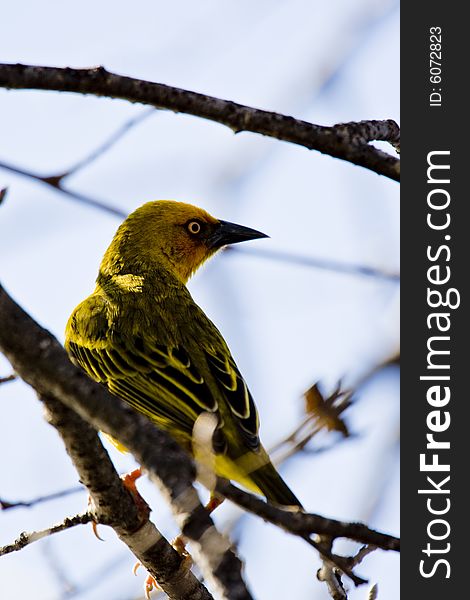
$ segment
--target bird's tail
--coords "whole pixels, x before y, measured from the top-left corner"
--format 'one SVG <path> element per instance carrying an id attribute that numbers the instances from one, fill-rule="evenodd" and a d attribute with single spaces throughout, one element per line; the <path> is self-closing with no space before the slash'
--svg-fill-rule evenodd
<path id="1" fill-rule="evenodd" d="M 269 502 L 277 505 L 286 506 L 295 506 L 303 508 L 300 502 L 281 477 L 271 462 L 269 462 L 260 468 L 250 473 L 250 478 L 256 485 Z"/>

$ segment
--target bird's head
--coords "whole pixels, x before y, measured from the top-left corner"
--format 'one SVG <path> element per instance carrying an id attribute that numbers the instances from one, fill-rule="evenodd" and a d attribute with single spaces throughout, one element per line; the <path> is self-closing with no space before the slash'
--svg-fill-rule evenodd
<path id="1" fill-rule="evenodd" d="M 204 210 L 189 204 L 173 201 L 161 200 L 146 203 L 129 215 L 119 228 L 103 260 L 102 271 L 111 271 L 117 268 L 122 272 L 138 270 L 140 265 L 148 267 L 163 267 L 173 272 L 184 284 L 201 264 L 223 246 L 269 236 L 256 230 L 215 218 Z"/>

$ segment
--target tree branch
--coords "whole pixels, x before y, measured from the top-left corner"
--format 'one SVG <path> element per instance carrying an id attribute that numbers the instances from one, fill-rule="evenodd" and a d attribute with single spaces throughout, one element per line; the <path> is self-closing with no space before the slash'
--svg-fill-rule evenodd
<path id="1" fill-rule="evenodd" d="M 123 484 L 98 436 L 97 432 L 72 410 L 51 396 L 41 394 L 40 397 L 46 408 L 46 417 L 49 423 L 57 429 L 82 482 L 89 491 L 93 507 L 92 512 L 97 522 L 111 526 L 122 540 L 155 579 L 168 596 L 175 599 L 211 600 L 212 596 L 203 585 L 189 570 L 183 558 L 168 542 L 149 519 L 149 511 L 147 506 L 142 510 Z"/>
<path id="2" fill-rule="evenodd" d="M 237 594 L 226 596 L 232 598 L 250 598 L 240 575 L 241 564 L 229 548 L 229 544 L 217 533 L 209 516 L 200 503 L 190 482 L 194 480 L 194 468 L 187 456 L 169 436 L 152 425 L 149 420 L 136 413 L 89 378 L 69 361 L 62 347 L 50 334 L 41 328 L 0 288 L 0 348 L 10 361 L 16 372 L 41 394 L 55 397 L 90 423 L 95 429 L 105 431 L 123 443 L 149 472 L 152 479 L 164 487 L 179 518 L 183 534 L 195 542 L 195 546 L 200 552 L 205 573 L 212 572 L 224 591 L 237 589 Z M 347 558 L 331 554 L 323 549 L 310 537 L 314 534 L 328 536 L 333 540 L 343 537 L 387 550 L 399 551 L 399 539 L 373 530 L 360 523 L 346 523 L 311 514 L 280 509 L 233 486 L 225 480 L 217 479 L 216 491 L 249 511 L 303 539 L 344 572 L 357 584 L 365 581 L 352 573 L 351 563 Z"/>
<path id="3" fill-rule="evenodd" d="M 310 440 L 322 430 L 335 431 L 342 434 L 341 441 L 352 435 L 341 415 L 353 404 L 353 397 L 357 395 L 360 389 L 372 379 L 379 372 L 391 366 L 399 365 L 400 358 L 399 354 L 395 353 L 375 365 L 358 379 L 352 387 L 346 389 L 342 389 L 341 381 L 337 383 L 337 387 L 329 396 L 325 397 L 319 386 L 319 382 L 314 383 L 304 394 L 305 402 L 305 416 L 299 425 L 287 436 L 270 448 L 269 453 L 274 460 L 277 466 L 300 451 L 306 451 L 306 447 Z M 315 452 L 323 451 L 332 447 L 331 445 L 326 447 L 316 448 Z"/>
<path id="4" fill-rule="evenodd" d="M 366 144 L 372 141 L 382 141 L 389 142 L 395 148 L 398 153 L 400 152 L 400 130 L 396 122 L 390 119 L 388 120 L 375 120 L 355 122 L 341 123 L 334 126 L 338 133 L 346 143 L 357 144 Z"/>
<path id="5" fill-rule="evenodd" d="M 257 248 L 233 248 L 229 246 L 224 249 L 225 256 L 241 255 L 245 254 L 277 262 L 284 262 L 304 267 L 331 271 L 363 277 L 369 277 L 392 282 L 400 282 L 400 274 L 364 265 L 349 264 L 327 259 L 322 259 L 274 250 L 261 250 Z M 127 212 L 105 201 L 96 199 L 71 190 L 63 185 L 64 178 L 74 173 L 76 167 L 60 175 L 44 176 L 0 160 L 0 168 L 46 185 L 76 201 L 117 217 L 123 219 L 129 216 Z M 89 156 L 83 159 L 83 165 L 88 162 Z"/>
<path id="6" fill-rule="evenodd" d="M 229 127 L 235 132 L 249 131 L 306 147 L 369 169 L 397 181 L 400 175 L 400 163 L 398 159 L 371 146 L 367 142 L 377 139 L 389 141 L 396 146 L 398 138 L 398 125 L 393 121 L 364 121 L 329 127 L 317 125 L 277 113 L 253 108 L 229 101 L 153 82 L 118 75 L 107 71 L 102 67 L 87 69 L 76 69 L 13 64 L 0 64 L 0 87 L 12 89 L 35 89 L 90 94 L 115 98 L 151 105 L 156 108 L 180 112 L 214 121 Z"/>
<path id="7" fill-rule="evenodd" d="M 311 536 L 312 534 L 327 535 L 334 539 L 341 537 L 347 538 L 365 544 L 375 546 L 384 550 L 400 551 L 400 540 L 396 537 L 373 530 L 361 523 L 349 523 L 323 517 L 319 515 L 300 512 L 294 512 L 276 507 L 236 487 L 224 480 L 218 478 L 216 491 L 246 510 L 255 514 L 267 521 L 289 532 L 302 537 Z"/>
<path id="8" fill-rule="evenodd" d="M 0 168 L 7 170 L 18 175 L 32 179 L 44 184 L 65 195 L 81 203 L 111 214 L 122 219 L 126 217 L 127 213 L 119 208 L 108 203 L 73 191 L 63 186 L 62 182 L 64 175 L 54 176 L 43 176 L 3 161 L 0 161 Z"/>
<path id="9" fill-rule="evenodd" d="M 329 594 L 333 600 L 347 600 L 347 593 L 341 579 L 341 572 L 336 568 L 334 564 L 324 558 L 322 566 L 317 572 L 317 579 L 325 583 L 327 587 Z M 319 536 L 319 545 L 327 551 L 331 552 L 333 539 L 328 536 Z"/>
<path id="10" fill-rule="evenodd" d="M 193 542 L 192 555 L 201 568 L 207 581 L 211 581 L 220 599 L 249 600 L 251 596 L 242 578 L 242 564 L 231 548 L 229 541 L 218 533 L 208 513 L 201 504 L 192 483 L 195 476 L 194 466 L 187 455 L 168 434 L 156 428 L 150 421 L 127 406 L 118 398 L 108 393 L 106 389 L 93 381 L 69 361 L 64 349 L 52 335 L 43 329 L 16 304 L 0 285 L 0 349 L 10 361 L 17 373 L 41 395 L 56 398 L 95 428 L 110 434 L 132 452 L 137 461 L 147 469 L 151 478 L 170 499 L 172 508 L 180 525 L 183 535 Z"/>
<path id="11" fill-rule="evenodd" d="M 16 380 L 17 378 L 16 374 L 12 373 L 12 374 L 2 377 L 0 377 L 0 385 L 6 383 L 11 382 Z"/>
<path id="12" fill-rule="evenodd" d="M 0 556 L 2 556 L 22 549 L 28 545 L 39 540 L 54 534 L 71 528 L 77 525 L 89 523 L 93 521 L 93 514 L 86 512 L 74 516 L 65 518 L 62 522 L 40 531 L 26 532 L 22 532 L 15 541 L 0 548 Z"/>
<path id="13" fill-rule="evenodd" d="M 81 159 L 62 173 L 55 176 L 59 183 L 64 179 L 76 174 L 78 171 L 82 170 L 90 165 L 108 151 L 129 132 L 129 131 L 155 113 L 154 109 L 149 109 L 141 112 L 137 115 L 129 119 L 121 125 L 105 140 L 101 143 L 85 157 Z"/>
<path id="14" fill-rule="evenodd" d="M 364 265 L 341 262 L 329 259 L 318 258 L 275 250 L 265 250 L 257 248 L 245 248 L 239 249 L 228 246 L 223 252 L 229 255 L 234 254 L 238 255 L 244 254 L 263 259 L 274 260 L 278 262 L 287 262 L 291 264 L 323 270 L 333 271 L 346 274 L 364 277 L 375 278 L 397 283 L 401 280 L 399 273 L 390 272 L 377 268 Z"/>
<path id="15" fill-rule="evenodd" d="M 76 493 L 83 492 L 85 488 L 81 486 L 76 486 L 76 487 L 63 490 L 46 495 L 37 497 L 30 500 L 16 501 L 8 501 L 0 498 L 0 509 L 5 510 L 16 508 L 29 508 L 41 503 L 50 501 L 71 495 Z"/>

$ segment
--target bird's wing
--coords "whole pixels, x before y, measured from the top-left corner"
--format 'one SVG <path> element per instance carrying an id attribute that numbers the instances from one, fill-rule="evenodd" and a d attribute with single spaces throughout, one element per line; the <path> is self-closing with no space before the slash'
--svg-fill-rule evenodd
<path id="1" fill-rule="evenodd" d="M 260 442 L 258 434 L 259 424 L 258 413 L 251 394 L 247 386 L 227 348 L 225 352 L 224 351 L 205 348 L 205 355 L 210 372 L 218 387 L 231 416 L 245 443 L 252 449 L 259 449 Z"/>
<path id="2" fill-rule="evenodd" d="M 220 410 L 222 402 L 229 410 L 228 414 L 246 444 L 253 449 L 259 448 L 257 411 L 248 388 L 227 349 L 227 353 L 200 346 L 194 360 L 182 345 L 161 345 L 146 337 L 136 336 L 125 342 L 115 335 L 90 346 L 69 340 L 66 349 L 74 359 L 91 377 L 107 386 L 109 390 L 155 421 L 161 426 L 190 441 L 195 421 L 202 412 L 211 412 L 219 417 L 219 429 L 214 438 L 214 446 L 217 451 L 223 451 L 227 441 L 221 435 L 227 410 Z"/>

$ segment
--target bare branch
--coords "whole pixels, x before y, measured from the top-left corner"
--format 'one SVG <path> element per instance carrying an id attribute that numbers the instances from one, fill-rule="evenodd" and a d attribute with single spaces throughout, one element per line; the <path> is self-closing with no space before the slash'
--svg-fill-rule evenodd
<path id="1" fill-rule="evenodd" d="M 0 203 L 1 205 L 4 200 L 8 191 L 8 188 L 2 188 L 4 189 L 0 189 Z"/>
<path id="2" fill-rule="evenodd" d="M 347 600 L 347 594 L 341 580 L 341 575 L 338 570 L 328 564 L 325 560 L 323 566 L 318 570 L 317 575 L 318 580 L 326 583 L 330 595 L 333 600 Z"/>
<path id="3" fill-rule="evenodd" d="M 229 549 L 228 543 L 219 537 L 208 514 L 201 505 L 191 485 L 194 478 L 194 469 L 186 455 L 173 440 L 162 431 L 156 429 L 147 419 L 131 410 L 69 362 L 63 349 L 53 337 L 41 328 L 13 302 L 0 286 L 0 348 L 11 362 L 16 372 L 42 394 L 52 394 L 98 429 L 105 431 L 123 443 L 146 468 L 153 480 L 160 483 L 171 497 L 172 505 L 179 518 L 184 535 L 195 542 L 195 548 L 200 551 L 208 566 L 205 572 L 213 572 L 219 584 L 221 577 L 227 591 L 235 583 L 240 586 L 239 572 L 233 570 L 241 567 Z M 387 550 L 399 551 L 399 540 L 392 536 L 375 531 L 360 523 L 346 523 L 311 514 L 280 509 L 233 486 L 225 480 L 217 479 L 216 491 L 245 509 L 303 539 L 344 572 L 357 584 L 365 580 L 353 574 L 347 558 L 329 554 L 310 537 L 314 534 L 325 535 L 333 539 L 343 537 Z M 245 587 L 243 592 L 230 598 L 250 598 Z M 232 577 L 230 583 L 222 578 L 228 574 Z M 219 550 L 215 551 L 212 546 L 215 540 Z M 210 538 L 210 549 L 205 546 Z"/>
<path id="4" fill-rule="evenodd" d="M 38 504 L 51 501 L 84 491 L 85 487 L 84 489 L 81 485 L 76 487 L 67 489 L 43 496 L 38 497 L 27 501 L 7 501 L 1 498 L 0 499 L 0 508 L 4 510 L 16 508 L 27 508 L 32 507 Z"/>
<path id="5" fill-rule="evenodd" d="M 73 581 L 73 574 L 75 571 L 74 567 L 70 568 L 71 573 L 68 572 L 69 570 L 64 562 L 66 562 L 62 547 L 60 540 L 55 544 L 56 539 L 52 537 L 46 537 L 42 543 L 40 549 L 41 555 L 46 564 L 49 571 L 54 580 L 58 590 L 56 600 L 68 600 L 74 596 L 78 591 L 78 587 Z"/>
<path id="6" fill-rule="evenodd" d="M 1 377 L 0 380 L 0 385 L 6 383 L 11 382 L 16 380 L 17 378 L 16 374 L 13 373 L 9 375 L 4 377 Z"/>
<path id="7" fill-rule="evenodd" d="M 123 218 L 127 216 L 125 212 L 105 201 L 95 199 L 73 191 L 63 186 L 63 180 L 70 177 L 91 164 L 101 156 L 119 141 L 126 134 L 134 127 L 154 113 L 154 109 L 150 109 L 141 112 L 124 123 L 103 142 L 85 157 L 61 173 L 47 176 L 42 176 L 9 163 L 0 161 L 0 167 L 21 176 L 33 179 L 39 182 L 47 185 L 80 202 L 116 216 Z M 1 203 L 8 189 L 0 190 L 0 203 Z"/>
<path id="8" fill-rule="evenodd" d="M 88 511 L 74 516 L 65 518 L 62 522 L 40 531 L 26 532 L 22 532 L 15 541 L 0 548 L 0 556 L 2 556 L 22 549 L 30 544 L 46 537 L 73 527 L 77 525 L 89 523 L 93 521 L 93 516 Z"/>
<path id="9" fill-rule="evenodd" d="M 335 600 L 347 600 L 347 591 L 344 586 L 341 577 L 341 571 L 329 559 L 324 559 L 322 567 L 317 571 L 317 578 L 326 583 L 330 596 Z M 351 569 L 360 564 L 365 556 L 377 548 L 373 546 L 362 546 L 356 555 L 345 559 Z M 321 543 L 322 547 L 330 551 L 333 541 L 331 537 L 325 536 L 320 536 Z"/>
<path id="10" fill-rule="evenodd" d="M 2 168 L 18 175 L 26 177 L 47 185 L 57 191 L 62 193 L 79 202 L 121 218 L 125 218 L 127 215 L 124 211 L 104 201 L 95 199 L 70 190 L 61 185 L 61 180 L 64 175 L 46 176 L 42 176 L 6 162 L 0 160 L 0 168 Z"/>
<path id="11" fill-rule="evenodd" d="M 355 382 L 354 387 L 354 394 L 362 387 L 366 384 L 378 373 L 385 369 L 392 367 L 400 367 L 400 355 L 399 351 L 397 351 L 380 362 L 367 371 Z"/>
<path id="12" fill-rule="evenodd" d="M 396 122 L 392 120 L 385 120 L 381 121 L 373 120 L 366 121 L 342 123 L 335 125 L 335 128 L 342 137 L 346 143 L 361 144 L 366 144 L 373 141 L 382 141 L 389 142 L 395 148 L 398 153 L 400 152 L 400 130 Z"/>
<path id="13" fill-rule="evenodd" d="M 270 454 L 274 455 L 276 464 L 280 464 L 300 451 L 304 451 L 311 439 L 324 429 L 341 433 L 343 437 L 338 440 L 340 441 L 352 435 L 342 417 L 343 412 L 353 403 L 353 398 L 363 386 L 379 372 L 391 366 L 399 365 L 400 354 L 393 354 L 373 367 L 360 377 L 352 388 L 343 390 L 339 381 L 336 389 L 327 398 L 323 395 L 317 382 L 304 393 L 305 403 L 305 416 L 299 425 L 289 434 L 270 448 Z M 322 451 L 326 448 L 318 448 L 315 452 Z"/>
<path id="14" fill-rule="evenodd" d="M 109 150 L 129 132 L 133 128 L 145 120 L 151 115 L 155 114 L 155 110 L 153 108 L 141 112 L 124 123 L 103 142 L 96 148 L 86 156 L 74 165 L 70 167 L 63 173 L 56 176 L 59 182 L 66 178 L 76 174 L 79 171 L 87 167 Z"/>
<path id="15" fill-rule="evenodd" d="M 275 457 L 276 464 L 280 464 L 298 452 L 304 450 L 313 437 L 323 430 L 336 431 L 341 434 L 343 440 L 351 436 L 346 424 L 343 419 L 342 414 L 352 404 L 353 390 L 342 390 L 340 382 L 334 391 L 328 397 L 324 396 L 320 389 L 319 384 L 315 383 L 304 393 L 305 403 L 305 416 L 301 423 L 286 437 L 272 447 L 270 451 Z"/>
<path id="16" fill-rule="evenodd" d="M 355 566 L 361 563 L 364 558 L 369 554 L 377 549 L 377 547 L 372 545 L 363 545 L 359 550 L 354 556 L 350 558 L 350 562 L 351 566 Z"/>
<path id="17" fill-rule="evenodd" d="M 347 594 L 341 579 L 341 573 L 332 562 L 324 558 L 322 567 L 317 571 L 317 577 L 319 581 L 325 582 L 329 593 L 333 600 L 347 600 Z M 323 549 L 325 551 L 331 552 L 332 544 L 332 539 L 328 536 L 319 536 L 319 544 Z"/>
<path id="18" fill-rule="evenodd" d="M 317 550 L 323 560 L 324 561 L 331 565 L 331 567 L 337 570 L 339 574 L 343 573 L 349 577 L 356 586 L 367 583 L 367 580 L 355 574 L 350 566 L 348 558 L 331 553 L 330 547 L 323 543 L 322 542 L 322 536 L 316 536 L 316 539 L 313 539 L 309 536 L 300 536 L 311 546 Z"/>
<path id="19" fill-rule="evenodd" d="M 209 515 L 202 505 L 192 484 L 195 476 L 194 466 L 187 455 L 169 435 L 155 427 L 150 421 L 127 406 L 118 398 L 108 393 L 103 386 L 95 383 L 69 361 L 65 351 L 54 337 L 35 323 L 8 295 L 0 285 L 0 349 L 10 361 L 18 374 L 40 394 L 47 398 L 59 398 L 66 408 L 70 409 L 68 417 L 72 420 L 71 410 L 91 424 L 94 429 L 104 431 L 118 440 L 133 453 L 137 461 L 147 469 L 151 478 L 171 500 L 171 505 L 179 522 L 183 535 L 192 541 L 192 555 L 203 571 L 206 580 L 211 581 L 221 599 L 246 600 L 252 598 L 242 578 L 242 564 L 231 548 L 229 541 L 218 533 Z M 146 560 L 140 561 L 148 568 Z"/>
<path id="20" fill-rule="evenodd" d="M 256 109 L 233 102 L 161 84 L 113 74 L 102 67 L 87 69 L 75 69 L 12 64 L 0 64 L 0 86 L 12 89 L 37 89 L 79 93 L 110 97 L 151 105 L 157 108 L 186 113 L 221 123 L 236 132 L 249 131 L 304 146 L 359 165 L 398 181 L 400 160 L 365 143 L 376 137 L 389 139 L 395 144 L 397 139 L 397 124 L 392 121 L 363 121 L 357 124 L 350 123 L 331 127 L 320 126 L 277 113 Z"/>
<path id="21" fill-rule="evenodd" d="M 311 536 L 312 534 L 327 535 L 334 539 L 344 537 L 365 544 L 375 546 L 383 550 L 400 551 L 400 540 L 396 537 L 373 530 L 361 523 L 349 523 L 323 517 L 319 515 L 301 512 L 294 512 L 274 506 L 232 485 L 225 480 L 219 479 L 216 488 L 217 492 L 241 507 L 259 516 L 265 520 L 280 527 L 285 530 L 301 537 Z"/>
<path id="22" fill-rule="evenodd" d="M 400 281 L 400 274 L 392 273 L 371 267 L 359 265 L 348 264 L 335 261 L 293 254 L 281 251 L 252 249 L 245 249 L 226 247 L 223 255 L 248 254 L 261 258 L 278 262 L 285 262 L 305 267 L 332 271 L 359 276 L 370 277 L 396 282 Z M 65 187 L 62 182 L 64 178 L 76 172 L 77 166 L 59 175 L 47 176 L 42 176 L 6 162 L 0 160 L 0 167 L 21 176 L 35 180 L 48 186 L 79 202 L 123 219 L 127 216 L 126 212 L 105 201 L 90 197 L 71 190 Z M 97 151 L 78 164 L 80 168 L 84 167 L 89 160 Z M 148 117 L 148 113 L 142 113 L 141 118 Z M 122 127 L 129 128 L 129 122 Z"/>
<path id="23" fill-rule="evenodd" d="M 149 519 L 150 510 L 140 497 L 136 501 L 132 496 L 117 473 L 96 431 L 72 410 L 50 395 L 40 394 L 40 398 L 45 405 L 47 421 L 56 428 L 79 475 L 80 479 L 89 491 L 93 507 L 91 512 L 97 522 L 110 525 L 154 578 L 169 597 L 175 599 L 186 598 L 196 600 L 209 600 L 213 597 L 189 570 L 183 558 L 168 542 Z"/>
<path id="24" fill-rule="evenodd" d="M 299 255 L 277 250 L 263 250 L 251 248 L 240 249 L 228 247 L 223 252 L 227 254 L 246 254 L 260 258 L 278 261 L 318 269 L 332 271 L 359 276 L 376 278 L 394 282 L 399 282 L 401 278 L 399 274 L 367 266 L 343 263 L 338 261 L 331 260 Z"/>

